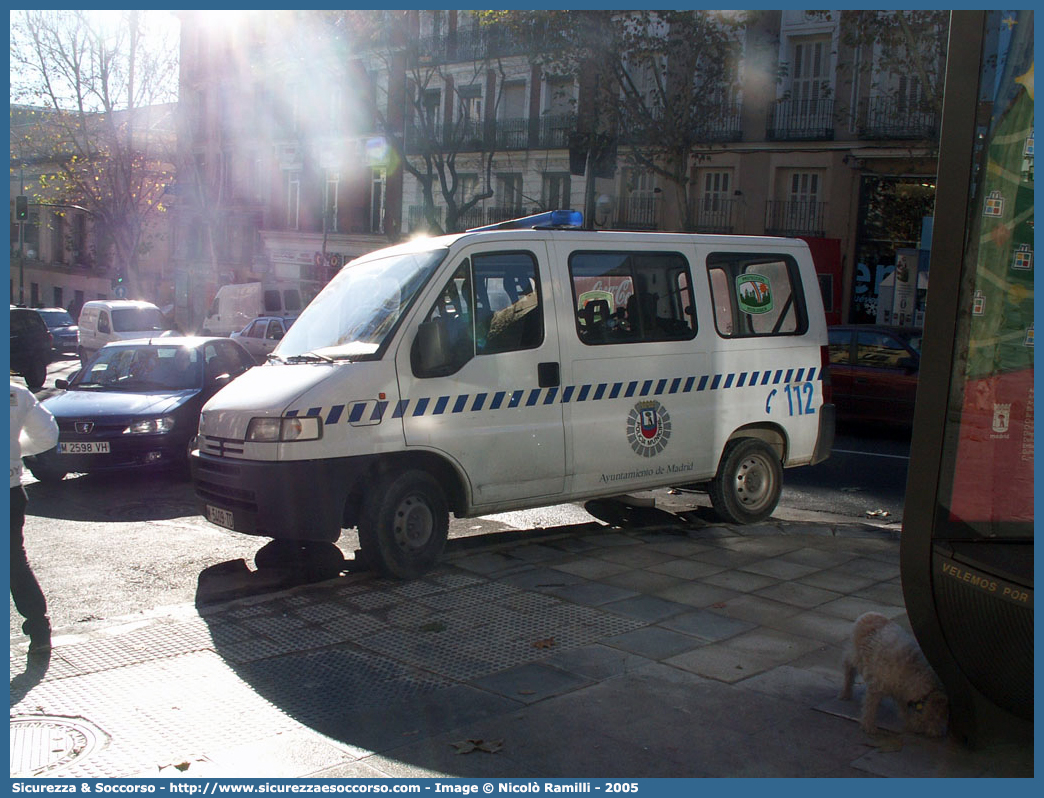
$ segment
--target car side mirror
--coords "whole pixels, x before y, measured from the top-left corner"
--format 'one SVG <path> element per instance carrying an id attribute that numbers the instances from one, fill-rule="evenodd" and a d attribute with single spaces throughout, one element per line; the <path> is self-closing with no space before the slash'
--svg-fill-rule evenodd
<path id="1" fill-rule="evenodd" d="M 919 368 L 919 363 L 917 359 L 908 357 L 900 359 L 899 366 L 908 374 L 914 374 L 918 372 Z"/>
<path id="2" fill-rule="evenodd" d="M 419 377 L 444 376 L 453 373 L 465 364 L 469 358 L 460 359 L 455 353 L 445 321 L 441 316 L 420 324 L 411 352 L 411 364 L 415 375 Z"/>
<path id="3" fill-rule="evenodd" d="M 68 389 L 69 385 L 69 380 L 65 379 L 56 379 L 55 386 L 57 389 L 64 390 Z"/>

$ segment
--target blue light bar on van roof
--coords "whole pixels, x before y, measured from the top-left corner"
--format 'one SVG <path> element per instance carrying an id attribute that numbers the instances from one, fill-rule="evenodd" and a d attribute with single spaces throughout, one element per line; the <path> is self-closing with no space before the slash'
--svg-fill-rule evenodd
<path id="1" fill-rule="evenodd" d="M 468 232 L 520 229 L 577 228 L 583 227 L 583 212 L 572 210 L 554 210 L 511 220 L 507 220 L 496 224 L 469 229 Z"/>

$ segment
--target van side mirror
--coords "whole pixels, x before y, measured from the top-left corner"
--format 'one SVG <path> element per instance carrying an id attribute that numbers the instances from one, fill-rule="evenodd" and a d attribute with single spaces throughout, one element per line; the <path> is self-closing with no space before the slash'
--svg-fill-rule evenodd
<path id="1" fill-rule="evenodd" d="M 411 351 L 411 364 L 415 376 L 422 377 L 444 376 L 455 372 L 469 360 L 470 356 L 462 358 L 455 353 L 444 318 L 437 317 L 420 324 Z"/>

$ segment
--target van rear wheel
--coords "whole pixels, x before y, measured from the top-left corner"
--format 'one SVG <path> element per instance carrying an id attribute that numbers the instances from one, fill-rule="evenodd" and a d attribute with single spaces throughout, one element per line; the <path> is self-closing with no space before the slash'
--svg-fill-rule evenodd
<path id="1" fill-rule="evenodd" d="M 358 522 L 358 531 L 362 555 L 369 567 L 379 572 L 403 579 L 418 578 L 433 567 L 444 549 L 448 534 L 448 505 L 443 491 L 436 479 L 425 471 L 408 470 L 389 474 L 380 479 L 366 502 Z"/>
<path id="2" fill-rule="evenodd" d="M 769 517 L 776 507 L 781 494 L 783 478 L 782 464 L 773 448 L 763 441 L 753 438 L 741 438 L 729 442 L 725 447 L 717 474 L 710 484 L 709 494 L 713 508 L 721 520 L 732 523 L 743 524 L 755 523 Z"/>

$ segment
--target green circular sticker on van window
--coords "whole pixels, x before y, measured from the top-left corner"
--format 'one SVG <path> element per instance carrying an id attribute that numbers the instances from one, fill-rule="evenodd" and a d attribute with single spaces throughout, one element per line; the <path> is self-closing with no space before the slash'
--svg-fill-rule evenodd
<path id="1" fill-rule="evenodd" d="M 737 277 L 736 282 L 737 294 L 740 311 L 751 314 L 763 314 L 772 311 L 773 307 L 772 293 L 769 279 L 763 275 L 755 274 L 745 274 Z"/>

